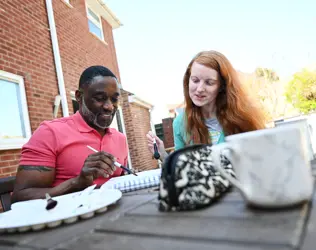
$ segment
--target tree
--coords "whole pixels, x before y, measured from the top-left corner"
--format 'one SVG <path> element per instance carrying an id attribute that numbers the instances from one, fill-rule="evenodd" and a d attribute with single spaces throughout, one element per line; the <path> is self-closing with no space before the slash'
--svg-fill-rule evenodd
<path id="1" fill-rule="evenodd" d="M 255 72 L 255 73 L 257 77 L 266 79 L 269 83 L 273 83 L 279 81 L 279 77 L 274 70 L 266 68 L 257 68 Z"/>
<path id="2" fill-rule="evenodd" d="M 257 84 L 259 88 L 258 95 L 260 100 L 266 108 L 269 114 L 272 119 L 277 117 L 277 109 L 279 102 L 279 98 L 283 95 L 281 94 L 282 88 L 278 83 L 280 79 L 276 72 L 274 70 L 266 68 L 257 68 L 255 71 L 256 80 L 256 84 Z"/>
<path id="3" fill-rule="evenodd" d="M 314 71 L 303 69 L 302 71 L 297 73 L 293 75 L 293 79 L 288 83 L 286 90 L 286 98 L 288 102 L 292 103 L 293 106 L 298 109 L 303 113 L 308 113 L 312 111 L 316 111 L 316 70 Z"/>

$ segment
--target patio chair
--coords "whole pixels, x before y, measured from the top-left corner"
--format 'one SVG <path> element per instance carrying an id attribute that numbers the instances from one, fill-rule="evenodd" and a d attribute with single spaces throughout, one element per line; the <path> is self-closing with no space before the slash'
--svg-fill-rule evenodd
<path id="1" fill-rule="evenodd" d="M 10 210 L 11 206 L 11 192 L 13 191 L 15 179 L 15 176 L 11 176 L 11 177 L 0 178 L 0 201 L 4 212 Z"/>

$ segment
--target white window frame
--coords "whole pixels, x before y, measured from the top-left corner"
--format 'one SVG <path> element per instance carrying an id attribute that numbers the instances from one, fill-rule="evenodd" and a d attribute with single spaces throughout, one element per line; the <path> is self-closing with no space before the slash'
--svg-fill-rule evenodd
<path id="1" fill-rule="evenodd" d="M 29 117 L 28 110 L 27 101 L 26 97 L 24 81 L 22 76 L 17 75 L 0 70 L 0 79 L 16 83 L 19 85 L 19 92 L 21 100 L 21 104 L 23 120 L 21 122 L 25 123 L 24 124 L 25 132 L 25 138 L 13 139 L 1 139 L 0 137 L 0 150 L 20 149 L 29 140 L 31 136 L 31 130 Z"/>
<path id="2" fill-rule="evenodd" d="M 104 41 L 104 35 L 103 31 L 102 22 L 101 16 L 94 11 L 93 10 L 92 8 L 87 5 L 86 6 L 86 11 L 88 20 L 89 20 L 93 23 L 99 28 L 101 29 L 101 34 L 102 38 L 99 37 L 95 34 L 90 31 L 90 30 L 89 28 L 89 32 L 95 36 L 99 39 L 103 41 Z M 93 15 L 96 15 L 99 19 L 100 23 L 99 23 L 90 15 L 89 10 L 95 14 Z"/>
<path id="3" fill-rule="evenodd" d="M 64 4 L 68 6 L 69 8 L 73 8 L 73 7 L 70 2 L 70 0 L 62 0 Z"/>
<path id="4" fill-rule="evenodd" d="M 75 97 L 75 91 L 70 91 L 70 96 L 72 101 L 73 100 L 77 101 Z"/>

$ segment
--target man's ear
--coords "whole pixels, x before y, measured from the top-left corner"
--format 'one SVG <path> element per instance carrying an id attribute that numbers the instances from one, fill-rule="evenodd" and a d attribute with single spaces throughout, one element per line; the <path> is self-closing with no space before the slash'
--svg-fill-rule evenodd
<path id="1" fill-rule="evenodd" d="M 82 98 L 83 94 L 81 90 L 76 90 L 75 95 L 76 100 L 80 105 L 82 102 Z"/>

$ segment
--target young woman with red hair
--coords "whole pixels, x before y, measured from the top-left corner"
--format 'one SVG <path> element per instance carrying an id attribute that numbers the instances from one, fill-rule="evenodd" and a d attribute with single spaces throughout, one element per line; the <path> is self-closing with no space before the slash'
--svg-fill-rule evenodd
<path id="1" fill-rule="evenodd" d="M 225 136 L 257 130 L 265 128 L 265 120 L 262 112 L 250 99 L 240 81 L 236 72 L 227 58 L 221 53 L 214 51 L 204 51 L 197 54 L 189 64 L 185 73 L 183 82 L 185 101 L 185 108 L 184 112 L 178 115 L 173 122 L 173 129 L 175 146 L 175 150 L 179 149 L 191 144 L 217 144 L 224 141 Z M 154 154 L 153 143 L 155 137 L 162 160 L 167 156 L 163 142 L 150 131 L 147 135 L 149 150 Z"/>

